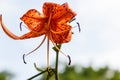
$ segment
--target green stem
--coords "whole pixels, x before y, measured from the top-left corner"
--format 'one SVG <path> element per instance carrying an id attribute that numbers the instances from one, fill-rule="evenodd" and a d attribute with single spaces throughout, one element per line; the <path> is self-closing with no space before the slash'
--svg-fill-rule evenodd
<path id="1" fill-rule="evenodd" d="M 55 71 L 55 80 L 59 80 L 58 71 L 58 64 L 59 56 L 59 52 L 60 51 L 56 50 L 56 58 Z M 61 48 L 61 44 L 56 46 L 59 48 L 60 49 Z"/>
<path id="2" fill-rule="evenodd" d="M 55 72 L 55 80 L 58 80 L 58 64 L 59 54 L 60 53 L 56 52 L 56 59 Z"/>
<path id="3" fill-rule="evenodd" d="M 42 71 L 42 72 L 35 75 L 28 79 L 26 80 L 31 80 L 35 78 L 44 73 L 48 71 L 46 70 L 44 71 Z"/>

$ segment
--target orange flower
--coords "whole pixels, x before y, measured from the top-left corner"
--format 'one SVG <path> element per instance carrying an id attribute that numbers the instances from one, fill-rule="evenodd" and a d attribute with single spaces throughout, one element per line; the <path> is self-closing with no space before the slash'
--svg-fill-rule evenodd
<path id="1" fill-rule="evenodd" d="M 35 9 L 31 9 L 20 18 L 27 26 L 30 31 L 30 32 L 27 33 L 19 37 L 20 36 L 17 36 L 8 30 L 4 24 L 3 24 L 2 20 L 2 16 L 0 16 L 0 19 L 1 25 L 5 33 L 10 37 L 16 40 L 20 40 L 25 39 L 37 37 L 44 35 L 45 35 L 45 37 L 39 46 L 34 50 L 29 53 L 31 53 L 40 47 L 45 40 L 47 36 L 48 40 L 48 44 L 49 44 L 49 40 L 51 40 L 53 44 L 57 43 L 58 44 L 66 43 L 70 41 L 71 39 L 72 34 L 71 29 L 72 28 L 69 23 L 73 18 L 74 17 L 76 16 L 76 13 L 72 11 L 69 7 L 67 3 L 62 4 L 62 5 L 54 3 L 49 2 L 45 2 L 43 6 L 43 14 L 40 13 L 36 10 Z"/>

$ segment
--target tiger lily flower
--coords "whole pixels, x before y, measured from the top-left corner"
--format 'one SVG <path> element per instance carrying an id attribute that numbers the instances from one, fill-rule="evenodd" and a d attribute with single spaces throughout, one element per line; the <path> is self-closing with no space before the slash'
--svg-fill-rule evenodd
<path id="1" fill-rule="evenodd" d="M 49 2 L 45 2 L 43 5 L 43 13 L 41 13 L 35 9 L 31 9 L 24 14 L 20 19 L 27 25 L 27 27 L 30 31 L 27 33 L 21 36 L 18 36 L 14 34 L 10 31 L 7 28 L 4 24 L 2 20 L 2 16 L 0 16 L 0 23 L 4 32 L 10 37 L 13 39 L 17 40 L 21 40 L 26 39 L 38 37 L 44 35 L 45 35 L 44 39 L 43 40 L 39 46 L 35 49 L 29 53 L 29 54 L 36 50 L 37 49 L 42 45 L 46 38 L 47 38 L 48 42 L 48 47 L 49 45 L 49 41 L 51 41 L 54 45 L 57 44 L 61 44 L 69 42 L 71 40 L 72 32 L 71 30 L 72 28 L 69 22 L 76 16 L 76 13 L 69 8 L 68 3 L 65 3 L 61 5 L 56 3 Z M 47 53 L 49 53 L 49 46 L 48 49 Z M 59 50 L 58 47 L 57 49 Z"/>

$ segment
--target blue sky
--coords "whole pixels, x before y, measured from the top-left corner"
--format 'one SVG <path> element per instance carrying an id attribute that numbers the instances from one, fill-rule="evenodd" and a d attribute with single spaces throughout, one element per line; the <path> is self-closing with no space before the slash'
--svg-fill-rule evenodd
<path id="1" fill-rule="evenodd" d="M 120 70 L 120 22 L 119 24 L 120 18 L 120 0 L 76 0 L 78 1 L 72 0 L 66 0 L 62 1 L 54 0 L 36 0 L 38 1 L 32 0 L 0 0 L 0 12 L 3 16 L 3 20 L 9 30 L 10 30 L 17 35 L 21 35 L 27 32 L 27 31 L 24 27 L 22 33 L 19 29 L 19 23 L 21 22 L 19 18 L 26 12 L 30 9 L 36 9 L 41 12 L 43 3 L 46 2 L 56 2 L 61 4 L 65 2 L 68 2 L 70 7 L 77 13 L 76 20 L 76 21 L 80 23 L 81 27 L 81 33 L 78 32 L 78 28 L 73 28 L 74 34 L 72 38 L 72 41 L 66 44 L 63 44 L 62 49 L 63 52 L 68 54 L 71 56 L 72 60 L 72 65 L 74 64 L 86 66 L 91 65 L 97 68 L 102 66 L 109 65 L 110 67 L 111 68 Z M 34 49 L 39 44 L 43 37 L 25 40 L 14 40 L 10 38 L 3 32 L 2 27 L 0 30 L 0 39 L 1 43 L 0 48 L 0 71 L 7 69 L 7 70 L 17 74 L 15 80 L 25 80 L 29 77 L 37 73 L 38 72 L 34 69 L 33 64 L 35 62 L 41 67 L 47 66 L 46 65 L 46 43 L 38 50 L 31 55 L 25 58 L 28 63 L 27 65 L 24 64 L 22 60 L 22 55 Z M 55 56 L 55 55 L 51 48 L 50 53 L 50 59 L 51 65 L 54 60 Z M 67 58 L 61 54 L 60 55 L 60 61 L 63 62 L 67 64 Z M 75 22 L 72 23 L 73 27 L 78 25 L 76 25 Z M 52 43 L 51 46 L 52 48 Z"/>

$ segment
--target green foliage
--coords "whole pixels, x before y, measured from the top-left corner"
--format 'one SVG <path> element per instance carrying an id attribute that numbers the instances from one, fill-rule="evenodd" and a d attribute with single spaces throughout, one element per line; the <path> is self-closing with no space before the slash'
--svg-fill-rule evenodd
<path id="1" fill-rule="evenodd" d="M 118 71 L 114 71 L 114 76 L 110 79 L 113 80 L 120 80 L 120 72 Z"/>
<path id="2" fill-rule="evenodd" d="M 98 68 L 100 69 L 96 70 L 92 67 L 91 66 L 87 67 L 78 66 L 74 66 L 68 67 L 67 65 L 64 69 L 64 72 L 61 73 L 60 71 L 59 76 L 59 80 L 120 80 L 120 72 L 116 70 L 109 69 L 107 66 L 103 68 Z M 45 75 L 44 74 L 40 80 L 46 80 L 46 77 L 48 76 Z M 48 79 L 50 80 L 54 80 L 54 78 L 50 78 L 52 79 Z"/>
<path id="3" fill-rule="evenodd" d="M 69 66 L 71 67 L 65 66 L 65 67 L 63 71 L 64 72 L 59 72 L 59 80 L 120 80 L 120 71 L 116 70 L 109 69 L 109 67 L 106 67 L 100 68 L 96 70 L 92 67 L 91 66 L 87 67 L 77 66 L 73 65 L 75 66 Z M 0 72 L 0 80 L 13 80 L 11 79 L 15 76 L 14 75 L 7 71 L 4 71 Z M 55 76 L 53 70 L 52 72 L 51 70 L 49 75 L 50 75 L 49 77 L 47 72 L 44 72 L 46 73 L 42 75 L 40 79 L 37 80 L 55 80 L 54 78 Z"/>
<path id="4" fill-rule="evenodd" d="M 0 80 L 11 80 L 11 79 L 13 76 L 14 75 L 6 71 L 2 71 L 1 73 L 0 71 Z"/>

